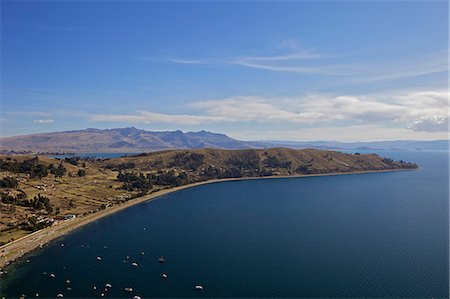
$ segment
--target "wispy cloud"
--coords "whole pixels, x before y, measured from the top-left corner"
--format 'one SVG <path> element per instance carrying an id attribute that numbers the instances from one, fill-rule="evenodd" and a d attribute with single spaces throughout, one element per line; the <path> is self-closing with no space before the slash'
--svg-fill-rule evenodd
<path id="1" fill-rule="evenodd" d="M 291 49 L 280 49 L 269 55 L 250 55 L 233 57 L 209 58 L 208 57 L 194 58 L 166 57 L 167 58 L 137 57 L 132 58 L 150 62 L 161 62 L 185 65 L 194 65 L 229 66 L 242 67 L 274 72 L 283 72 L 304 75 L 338 76 L 353 82 L 370 82 L 402 79 L 447 72 L 448 62 L 447 52 L 430 53 L 415 57 L 406 57 L 400 60 L 397 59 L 393 61 L 388 58 L 374 62 L 373 58 L 366 58 L 365 60 L 357 59 L 361 62 L 356 62 L 352 60 L 359 57 L 350 57 L 343 55 L 336 55 L 324 54 L 314 50 Z"/>
<path id="2" fill-rule="evenodd" d="M 198 59 L 183 59 L 171 58 L 167 58 L 167 61 L 174 63 L 183 64 L 206 64 L 211 63 L 211 61 Z"/>
<path id="3" fill-rule="evenodd" d="M 36 119 L 38 120 L 33 120 L 34 123 L 39 124 L 47 124 L 52 123 L 55 121 L 52 119 Z"/>
<path id="4" fill-rule="evenodd" d="M 138 123 L 170 123 L 190 125 L 195 125 L 209 123 L 266 123 L 293 124 L 306 125 L 379 123 L 402 127 L 409 130 L 434 132 L 439 131 L 447 131 L 449 105 L 447 101 L 448 93 L 444 90 L 428 90 L 424 91 L 399 92 L 379 94 L 355 95 L 309 94 L 301 97 L 269 98 L 246 96 L 239 96 L 215 100 L 198 101 L 190 104 L 188 108 L 193 109 L 195 113 L 189 114 L 169 114 L 146 111 L 140 111 L 134 114 L 99 114 L 90 116 L 90 121 L 100 121 Z"/>
<path id="5" fill-rule="evenodd" d="M 357 81 L 378 81 L 399 79 L 416 77 L 426 75 L 442 73 L 448 73 L 448 52 L 439 52 L 435 53 L 429 53 L 420 57 L 410 58 L 410 61 L 396 61 L 387 65 L 383 63 L 380 65 L 372 65 L 367 73 L 360 77 Z"/>

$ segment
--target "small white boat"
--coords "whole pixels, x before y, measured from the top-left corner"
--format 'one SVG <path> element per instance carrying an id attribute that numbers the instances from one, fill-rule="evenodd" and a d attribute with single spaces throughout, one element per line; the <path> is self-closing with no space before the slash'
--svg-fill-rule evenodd
<path id="1" fill-rule="evenodd" d="M 39 293 L 37 293 L 36 292 L 35 297 L 39 297 Z"/>
<path id="2" fill-rule="evenodd" d="M 126 287 L 124 290 L 127 292 L 133 292 L 133 288 L 129 287 Z"/>
<path id="3" fill-rule="evenodd" d="M 158 262 L 163 263 L 165 262 L 165 258 L 162 256 L 158 258 Z"/>
<path id="4" fill-rule="evenodd" d="M 67 287 L 67 291 L 72 291 L 72 288 L 71 287 Z"/>
<path id="5" fill-rule="evenodd" d="M 62 242 L 61 247 L 64 247 L 64 243 L 63 244 Z"/>
<path id="6" fill-rule="evenodd" d="M 103 259 L 99 256 L 97 258 L 97 260 L 101 261 L 99 260 Z"/>
<path id="7" fill-rule="evenodd" d="M 137 267 L 139 265 L 135 262 L 134 261 L 131 265 L 135 267 Z"/>
<path id="8" fill-rule="evenodd" d="M 64 295 L 60 293 L 58 294 L 57 295 L 58 298 L 63 298 L 64 296 Z"/>
<path id="9" fill-rule="evenodd" d="M 143 252 L 142 250 L 141 255 L 145 255 L 144 250 Z"/>
<path id="10" fill-rule="evenodd" d="M 51 273 L 50 276 L 51 278 L 55 278 L 56 277 L 55 274 Z"/>
<path id="11" fill-rule="evenodd" d="M 162 278 L 168 278 L 168 275 L 165 273 L 163 273 L 162 276 Z"/>
<path id="12" fill-rule="evenodd" d="M 139 296 L 134 296 L 133 299 L 143 299 Z"/>
<path id="13" fill-rule="evenodd" d="M 196 285 L 195 288 L 197 290 L 202 290 L 205 288 L 201 285 Z"/>
<path id="14" fill-rule="evenodd" d="M 106 295 L 103 293 L 101 293 L 100 296 L 103 297 Z"/>
<path id="15" fill-rule="evenodd" d="M 105 286 L 105 288 L 112 288 L 112 285 L 110 283 L 106 283 Z"/>
<path id="16" fill-rule="evenodd" d="M 93 286 L 93 290 L 97 290 L 97 287 L 95 286 Z"/>
<path id="17" fill-rule="evenodd" d="M 71 283 L 69 279 L 67 279 L 66 282 L 66 284 L 70 284 Z"/>

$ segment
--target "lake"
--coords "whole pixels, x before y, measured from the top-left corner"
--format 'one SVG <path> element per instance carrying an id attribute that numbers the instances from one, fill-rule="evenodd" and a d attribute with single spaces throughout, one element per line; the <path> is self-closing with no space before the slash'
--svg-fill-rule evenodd
<path id="1" fill-rule="evenodd" d="M 1 296 L 13 298 L 23 294 L 33 298 L 39 292 L 41 299 L 63 293 L 65 298 L 98 297 L 106 283 L 113 285 L 105 296 L 110 298 L 155 297 L 329 297 L 337 298 L 374 297 L 436 298 L 449 296 L 449 233 L 448 152 L 379 152 L 384 156 L 418 163 L 422 168 L 411 171 L 300 178 L 237 181 L 205 185 L 162 196 L 157 200 L 137 205 L 97 221 L 34 252 L 9 268 L 0 285 Z M 204 290 L 199 292 L 193 288 L 198 284 L 204 285 Z M 158 263 L 158 256 L 165 256 L 166 263 Z M 124 292 L 124 287 L 133 287 L 133 293 Z M 168 279 L 161 278 L 162 273 L 167 273 Z"/>

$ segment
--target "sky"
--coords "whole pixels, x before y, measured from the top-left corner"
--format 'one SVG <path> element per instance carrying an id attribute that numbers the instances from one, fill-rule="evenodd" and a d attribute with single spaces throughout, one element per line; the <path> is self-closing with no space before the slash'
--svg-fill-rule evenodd
<path id="1" fill-rule="evenodd" d="M 448 139 L 448 121 L 448 34 L 449 10 L 447 1 L 166 1 L 3 1 L 1 5 L 1 104 L 0 129 L 3 136 L 92 128 L 135 127 L 152 131 L 170 130 L 195 131 L 204 130 L 221 133 L 243 140 L 323 140 L 354 141 L 415 139 L 420 140 Z"/>

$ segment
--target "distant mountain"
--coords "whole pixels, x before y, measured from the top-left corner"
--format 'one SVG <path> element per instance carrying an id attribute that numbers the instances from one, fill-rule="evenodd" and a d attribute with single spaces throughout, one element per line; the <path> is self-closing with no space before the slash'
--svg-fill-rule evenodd
<path id="1" fill-rule="evenodd" d="M 137 153 L 171 149 L 191 149 L 208 148 L 237 149 L 268 148 L 283 147 L 296 149 L 309 148 L 333 150 L 448 150 L 449 146 L 448 140 L 424 141 L 403 140 L 393 141 L 359 142 L 317 141 L 302 142 L 298 141 L 242 141 L 234 139 L 226 135 L 204 131 L 197 132 L 167 131 L 148 131 L 129 127 L 127 128 L 106 129 L 104 130 L 91 128 L 82 130 L 35 134 L 0 138 L 0 152 L 6 153 L 13 151 L 17 152 L 76 153 Z"/>
<path id="2" fill-rule="evenodd" d="M 144 152 L 168 149 L 185 149 L 208 148 L 237 149 L 245 149 L 261 147 L 258 143 L 253 143 L 236 140 L 225 135 L 203 131 L 198 132 L 166 131 L 158 132 L 141 130 L 133 127 L 125 128 L 107 129 L 103 130 L 90 128 L 85 130 L 80 130 L 26 135 L 0 138 L 0 151 L 10 151 L 53 152 L 72 152 L 76 153 L 91 152 Z"/>
<path id="3" fill-rule="evenodd" d="M 258 144 L 268 147 L 275 147 L 302 148 L 311 148 L 333 150 L 449 150 L 449 140 L 418 141 L 412 140 L 379 141 L 369 142 L 349 142 L 327 141 L 310 141 L 306 142 L 290 141 L 274 141 L 269 140 L 265 141 L 258 141 Z"/>

